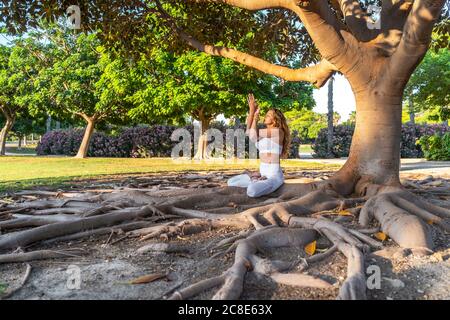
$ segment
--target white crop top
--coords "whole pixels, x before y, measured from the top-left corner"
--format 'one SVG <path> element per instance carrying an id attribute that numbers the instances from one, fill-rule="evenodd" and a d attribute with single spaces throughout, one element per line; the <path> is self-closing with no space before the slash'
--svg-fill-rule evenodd
<path id="1" fill-rule="evenodd" d="M 260 153 L 266 153 L 279 154 L 279 156 L 282 152 L 282 146 L 281 146 L 272 139 L 270 138 L 263 138 L 258 141 L 257 141 L 255 145 L 259 149 Z"/>

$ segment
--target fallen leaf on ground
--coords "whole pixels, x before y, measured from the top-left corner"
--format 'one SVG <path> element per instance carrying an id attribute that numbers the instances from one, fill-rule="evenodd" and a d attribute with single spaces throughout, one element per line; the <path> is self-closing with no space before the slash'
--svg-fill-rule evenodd
<path id="1" fill-rule="evenodd" d="M 314 241 L 304 247 L 305 252 L 309 255 L 311 256 L 315 253 L 316 249 L 316 245 L 317 243 L 318 242 Z"/>
<path id="2" fill-rule="evenodd" d="M 385 241 L 388 237 L 385 233 L 381 232 L 378 232 L 373 235 L 378 239 L 382 241 Z"/>
<path id="3" fill-rule="evenodd" d="M 166 278 L 166 274 L 156 273 L 155 274 L 151 274 L 142 276 L 131 280 L 127 283 L 132 284 L 144 284 L 148 283 L 165 278 Z"/>

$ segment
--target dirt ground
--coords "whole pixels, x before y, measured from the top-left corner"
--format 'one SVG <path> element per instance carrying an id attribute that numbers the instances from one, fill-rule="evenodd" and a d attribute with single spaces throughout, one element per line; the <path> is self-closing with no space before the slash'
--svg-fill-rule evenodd
<path id="1" fill-rule="evenodd" d="M 86 239 L 48 245 L 36 245 L 29 249 L 43 249 L 58 250 L 72 248 L 84 249 L 85 253 L 82 257 L 73 257 L 31 262 L 32 270 L 29 278 L 23 287 L 8 299 L 14 300 L 69 299 L 136 299 L 140 300 L 159 299 L 179 286 L 184 287 L 198 281 L 221 273 L 232 264 L 234 255 L 230 254 L 211 259 L 212 252 L 208 249 L 209 245 L 237 233 L 235 229 L 220 229 L 182 238 L 170 240 L 184 245 L 189 249 L 185 252 L 169 254 L 165 253 L 137 253 L 136 249 L 148 243 L 162 242 L 162 240 L 141 241 L 135 238 L 125 238 L 120 234 L 93 237 Z M 422 257 L 411 254 L 396 254 L 388 259 L 383 252 L 398 248 L 390 239 L 385 241 L 386 249 L 382 252 L 366 255 L 366 267 L 377 265 L 381 272 L 381 287 L 367 290 L 368 298 L 377 300 L 418 299 L 450 299 L 450 258 L 449 236 L 434 228 L 433 235 L 437 246 L 434 254 Z M 305 273 L 318 276 L 334 284 L 332 289 L 320 289 L 298 288 L 277 284 L 265 277 L 259 278 L 252 273 L 248 274 L 242 299 L 334 299 L 346 275 L 346 260 L 342 254 L 337 253 L 319 263 L 312 265 Z M 26 269 L 25 263 L 0 265 L 0 284 L 12 288 L 18 286 Z M 86 181 L 75 188 L 100 188 L 115 186 L 119 183 L 132 188 L 134 181 L 145 178 L 149 181 L 163 179 L 159 176 L 148 176 L 142 177 L 131 177 L 127 179 Z M 296 261 L 304 256 L 304 250 L 291 248 L 266 253 L 269 257 L 287 261 Z M 159 188 L 176 189 L 196 186 L 196 181 L 203 181 L 202 187 L 209 173 L 194 173 L 191 178 L 192 183 L 184 185 L 177 182 L 176 175 L 164 185 L 159 184 Z M 130 284 L 130 280 L 141 276 L 158 273 L 168 275 L 160 279 L 146 284 Z M 322 179 L 332 172 L 315 172 L 292 173 L 290 178 L 303 179 Z M 402 173 L 402 179 L 417 180 L 426 179 L 428 175 Z M 210 299 L 214 293 L 213 289 L 199 296 L 195 299 Z M 216 177 L 221 176 L 224 180 L 233 173 L 213 173 Z M 72 281 L 79 273 L 79 287 Z M 222 183 L 213 182 L 205 187 L 212 187 Z"/>

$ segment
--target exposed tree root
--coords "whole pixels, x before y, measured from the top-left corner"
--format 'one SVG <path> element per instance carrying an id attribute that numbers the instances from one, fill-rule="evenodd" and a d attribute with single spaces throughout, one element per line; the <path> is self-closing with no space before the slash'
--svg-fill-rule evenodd
<path id="1" fill-rule="evenodd" d="M 18 247 L 23 247 L 36 242 L 53 238 L 65 235 L 108 226 L 135 219 L 148 217 L 157 214 L 158 210 L 151 206 L 145 206 L 140 208 L 131 208 L 123 209 L 110 213 L 99 216 L 77 219 L 73 221 L 61 222 L 37 227 L 32 229 L 7 234 L 0 236 L 0 250 L 11 249 Z"/>
<path id="2" fill-rule="evenodd" d="M 56 251 L 50 250 L 40 250 L 31 252 L 23 253 L 17 253 L 0 255 L 0 263 L 12 263 L 27 262 L 39 260 L 52 259 L 56 258 L 79 257 L 86 252 L 78 249 L 71 249 L 69 250 Z"/>
<path id="3" fill-rule="evenodd" d="M 113 234 L 124 234 L 129 237 L 138 237 L 143 241 L 154 239 L 168 240 L 180 236 L 187 236 L 224 227 L 234 229 L 233 235 L 211 244 L 202 250 L 213 251 L 210 259 L 234 252 L 234 264 L 221 275 L 195 283 L 174 293 L 170 299 L 188 299 L 210 289 L 218 287 L 213 299 L 238 299 L 242 293 L 246 274 L 251 271 L 260 276 L 267 277 L 279 284 L 304 287 L 330 288 L 331 284 L 323 279 L 300 273 L 339 251 L 347 258 L 347 277 L 340 287 L 338 299 L 364 299 L 366 295 L 366 285 L 364 259 L 366 252 L 383 249 L 383 244 L 371 236 L 381 230 L 402 247 L 428 254 L 433 247 L 429 229 L 435 226 L 449 232 L 450 210 L 425 201 L 403 188 L 368 185 L 357 198 L 342 197 L 332 179 L 304 184 L 286 184 L 269 197 L 258 199 L 248 198 L 241 188 L 209 188 L 201 191 L 185 190 L 148 192 L 143 188 L 116 190 L 101 190 L 82 193 L 43 192 L 25 191 L 12 196 L 18 201 L 3 201 L 0 207 L 0 229 L 4 234 L 0 235 L 0 251 L 12 250 L 41 242 L 48 243 L 78 239 L 95 235 L 110 235 L 109 243 Z M 319 239 L 327 242 L 327 251 L 292 262 L 271 260 L 267 258 L 267 252 L 282 247 L 291 247 L 303 249 L 306 245 Z M 51 258 L 65 257 L 66 252 L 42 250 L 28 253 L 16 253 L 0 256 L 0 263 L 20 262 Z M 144 244 L 136 253 L 181 253 L 190 252 L 187 245 L 157 242 Z M 431 180 L 425 184 L 409 183 L 409 187 L 421 193 Z M 438 204 L 446 204 L 444 200 L 431 199 Z M 358 219 L 361 227 L 354 226 Z"/>
<path id="4" fill-rule="evenodd" d="M 388 235 L 402 247 L 419 249 L 424 248 L 426 252 L 433 249 L 433 244 L 427 224 L 435 224 L 448 232 L 450 229 L 448 223 L 445 219 L 450 217 L 450 210 L 433 205 L 405 190 L 398 188 L 386 188 L 381 192 L 368 200 L 361 211 L 359 221 L 361 225 L 367 226 L 374 217 L 381 225 L 381 230 Z"/>

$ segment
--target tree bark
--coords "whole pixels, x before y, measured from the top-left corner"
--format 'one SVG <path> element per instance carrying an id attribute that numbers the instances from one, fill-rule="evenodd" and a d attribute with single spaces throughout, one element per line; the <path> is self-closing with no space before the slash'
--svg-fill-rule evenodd
<path id="1" fill-rule="evenodd" d="M 332 150 L 333 144 L 334 126 L 333 119 L 334 113 L 333 115 L 334 110 L 333 93 L 333 86 L 334 78 L 330 78 L 328 85 L 328 120 L 327 141 L 327 150 L 328 155 L 329 159 L 334 157 Z"/>
<path id="2" fill-rule="evenodd" d="M 5 113 L 4 115 L 5 115 L 6 120 L 5 124 L 0 132 L 0 156 L 4 156 L 6 153 L 6 142 L 7 136 L 14 124 L 14 117 L 12 117 L 9 115 Z"/>
<path id="3" fill-rule="evenodd" d="M 206 116 L 203 111 L 204 110 L 202 110 L 198 112 L 198 119 L 200 122 L 200 134 L 197 146 L 197 151 L 194 157 L 194 158 L 199 160 L 206 159 L 207 157 L 207 148 L 208 142 L 207 131 L 209 127 L 211 121 L 211 117 Z"/>
<path id="4" fill-rule="evenodd" d="M 22 148 L 22 142 L 23 138 L 20 134 L 18 137 L 18 148 L 16 149 L 21 150 Z"/>
<path id="5" fill-rule="evenodd" d="M 95 117 L 90 117 L 83 115 L 83 118 L 86 120 L 87 124 L 81 145 L 80 146 L 77 154 L 74 158 L 86 158 L 87 156 L 91 138 L 94 131 L 96 121 Z"/>
<path id="6" fill-rule="evenodd" d="M 356 102 L 356 124 L 348 160 L 334 178 L 337 183 L 335 189 L 346 196 L 354 192 L 365 195 L 370 193 L 369 186 L 380 185 L 401 187 L 399 175 L 400 161 L 401 120 L 402 116 L 402 94 L 398 92 L 385 92 L 381 93 L 374 87 L 355 94 Z"/>

